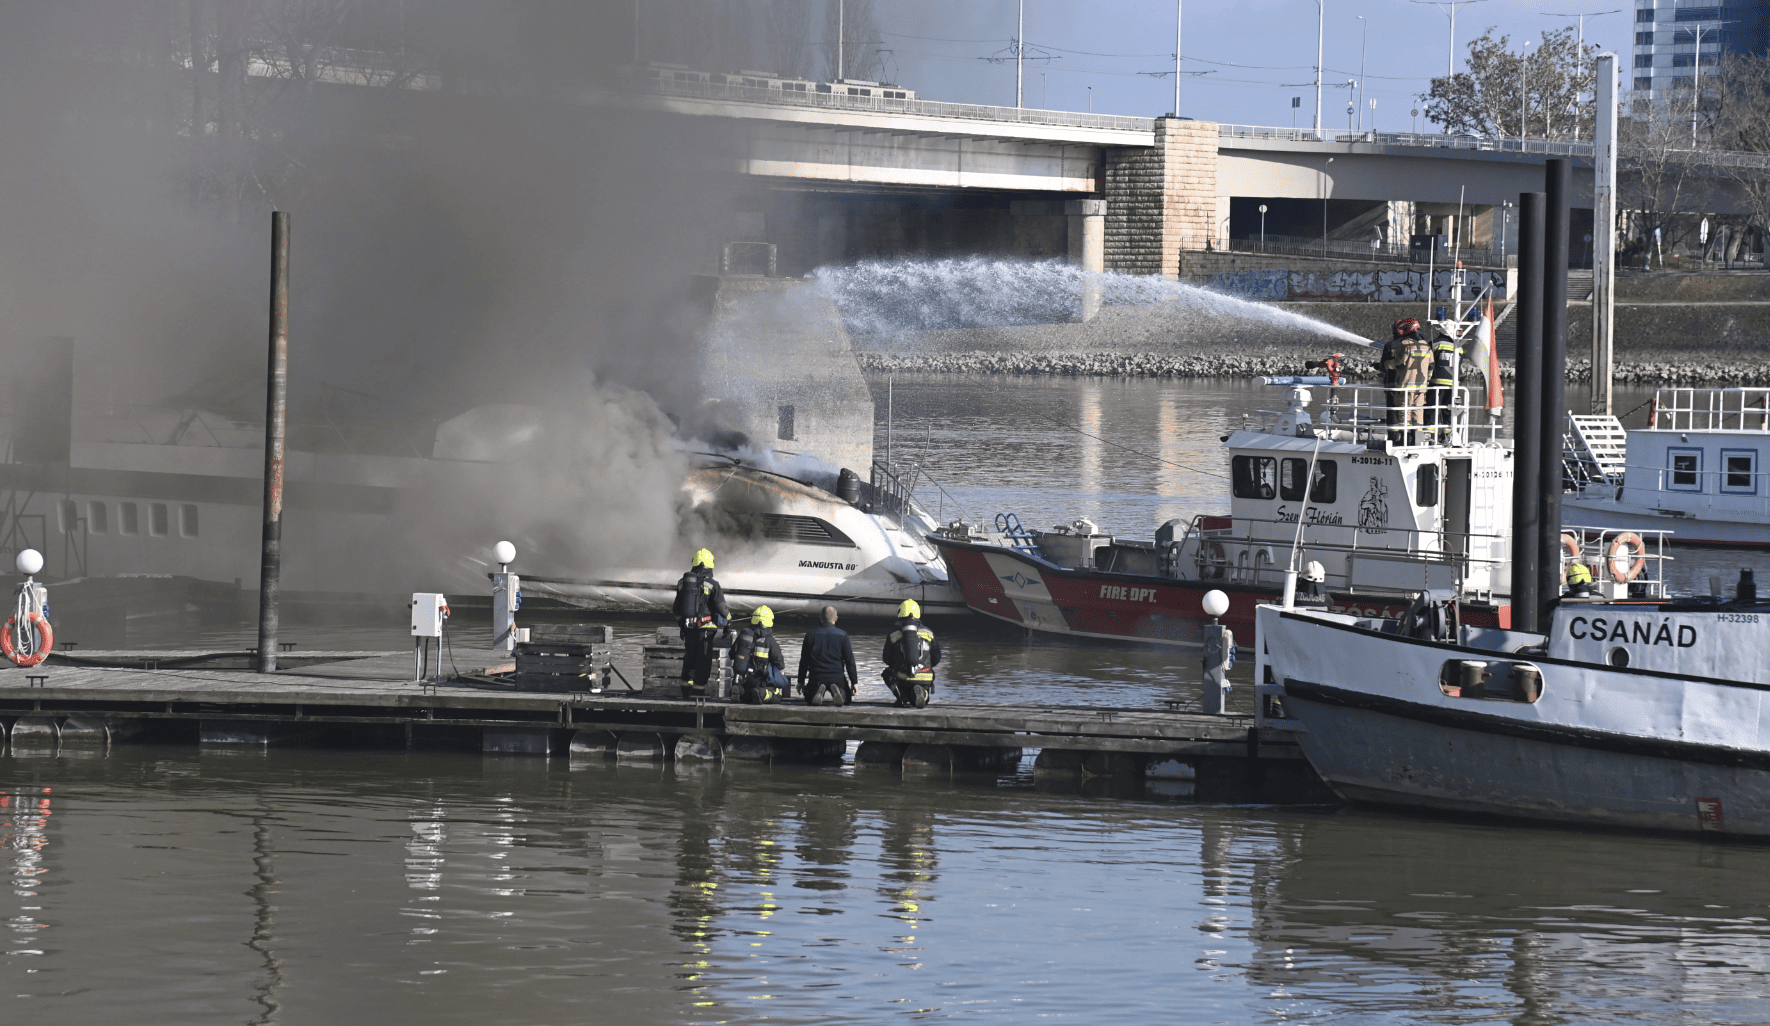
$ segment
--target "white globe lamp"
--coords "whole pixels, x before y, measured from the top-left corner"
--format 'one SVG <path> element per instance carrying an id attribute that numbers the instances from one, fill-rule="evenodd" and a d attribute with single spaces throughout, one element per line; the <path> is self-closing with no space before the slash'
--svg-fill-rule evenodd
<path id="1" fill-rule="evenodd" d="M 1228 610 L 1230 606 L 1229 598 L 1223 591 L 1214 589 L 1203 596 L 1202 607 L 1204 612 L 1213 619 L 1223 616 Z"/>
<path id="2" fill-rule="evenodd" d="M 494 561 L 505 567 L 516 559 L 516 548 L 510 541 L 504 540 L 496 544 L 493 551 Z"/>

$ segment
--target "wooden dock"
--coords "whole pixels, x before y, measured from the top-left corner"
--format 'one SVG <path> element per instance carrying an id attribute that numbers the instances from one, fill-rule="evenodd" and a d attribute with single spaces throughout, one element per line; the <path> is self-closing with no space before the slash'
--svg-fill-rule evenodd
<path id="1" fill-rule="evenodd" d="M 1179 775 L 1235 766 L 1240 774 L 1282 768 L 1286 777 L 1312 777 L 1295 746 L 1262 739 L 1250 715 L 1211 716 L 1166 709 L 1118 709 L 1022 704 L 935 703 L 922 710 L 870 703 L 812 707 L 801 701 L 756 706 L 652 694 L 524 691 L 479 675 L 490 653 L 467 653 L 474 670 L 445 683 L 415 683 L 409 653 L 307 653 L 301 667 L 270 674 L 213 667 L 244 662 L 249 653 L 88 652 L 32 670 L 0 670 L 0 722 L 16 753 L 43 744 L 143 741 L 221 745 L 319 744 L 350 747 L 452 747 L 496 754 L 663 760 L 725 759 L 770 762 L 825 762 L 844 759 L 851 741 L 860 743 L 855 762 L 960 772 L 1017 763 L 1025 749 L 1037 749 L 1039 771 L 1104 776 Z"/>

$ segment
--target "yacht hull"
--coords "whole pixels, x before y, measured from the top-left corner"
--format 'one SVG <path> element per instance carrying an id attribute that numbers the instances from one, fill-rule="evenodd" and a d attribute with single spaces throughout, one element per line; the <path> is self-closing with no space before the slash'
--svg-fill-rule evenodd
<path id="1" fill-rule="evenodd" d="M 1668 515 L 1606 499 L 1585 500 L 1574 494 L 1563 496 L 1564 520 L 1584 526 L 1613 530 L 1670 532 L 1666 539 L 1669 545 L 1690 547 L 1770 548 L 1770 523 L 1702 518 L 1691 515 Z"/>

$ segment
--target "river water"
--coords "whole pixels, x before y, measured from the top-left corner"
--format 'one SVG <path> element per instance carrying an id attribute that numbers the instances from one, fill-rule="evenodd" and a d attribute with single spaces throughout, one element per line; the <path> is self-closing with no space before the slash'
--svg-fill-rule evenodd
<path id="1" fill-rule="evenodd" d="M 449 1023 L 949 1021 L 1417 1023 L 1766 1022 L 1770 1010 L 1770 849 L 1335 809 L 1206 804 L 1162 788 L 1106 789 L 1034 778 L 1030 758 L 1002 774 L 927 782 L 854 766 L 697 769 L 486 757 L 473 753 L 274 749 L 264 754 L 127 744 L 105 751 L 11 749 L 0 762 L 0 858 L 5 1022 L 85 1024 L 398 1021 Z M 1224 508 L 1218 438 L 1246 412 L 1276 407 L 1276 391 L 1238 384 L 1100 380 L 898 378 L 890 402 L 894 456 L 921 459 L 946 491 L 918 490 L 945 517 L 1013 511 L 1037 527 L 1088 515 L 1106 529 L 1144 538 L 1161 521 Z M 1031 642 L 1005 627 L 950 627 L 951 671 L 936 698 L 1138 706 L 1196 694 L 1196 655 L 1165 650 Z M 285 627 L 305 647 L 403 647 L 402 609 L 383 622 Z M 1766 562 L 1762 554 L 1679 552 L 1675 579 L 1693 582 Z M 155 641 L 237 645 L 250 636 L 239 623 Z M 620 624 L 621 650 L 636 647 L 648 625 Z M 858 643 L 866 679 L 878 652 Z"/>

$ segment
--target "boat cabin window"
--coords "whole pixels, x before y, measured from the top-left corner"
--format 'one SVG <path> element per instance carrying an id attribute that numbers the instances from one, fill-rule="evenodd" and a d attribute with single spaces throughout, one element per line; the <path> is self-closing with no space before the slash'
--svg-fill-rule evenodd
<path id="1" fill-rule="evenodd" d="M 791 405 L 780 405 L 778 409 L 778 415 L 777 438 L 783 440 L 795 440 L 795 407 Z"/>
<path id="2" fill-rule="evenodd" d="M 1328 504 L 1336 501 L 1337 489 L 1337 465 L 1334 460 L 1317 458 L 1315 462 L 1313 479 L 1308 501 L 1315 503 Z M 1303 500 L 1303 479 L 1309 471 L 1310 460 L 1301 458 L 1286 458 L 1281 461 L 1279 493 L 1281 498 L 1288 501 Z"/>
<path id="3" fill-rule="evenodd" d="M 90 532 L 102 534 L 108 532 L 108 508 L 105 502 L 99 501 L 88 502 L 88 523 Z"/>
<path id="4" fill-rule="evenodd" d="M 1435 464 L 1425 464 L 1418 469 L 1416 484 L 1416 505 L 1423 507 L 1435 507 L 1439 501 L 1439 467 Z"/>
<path id="5" fill-rule="evenodd" d="M 78 532 L 81 525 L 78 514 L 78 503 L 72 500 L 63 500 L 60 504 L 60 528 L 63 534 L 73 534 Z"/>
<path id="6" fill-rule="evenodd" d="M 1542 696 L 1543 684 L 1540 668 L 1524 662 L 1453 659 L 1443 663 L 1438 683 L 1442 694 L 1452 698 L 1495 700 L 1534 703 Z"/>
<path id="7" fill-rule="evenodd" d="M 184 537 L 190 538 L 199 536 L 199 518 L 198 507 L 194 504 L 182 504 L 180 508 L 180 534 Z"/>
<path id="8" fill-rule="evenodd" d="M 1668 471 L 1667 488 L 1671 490 L 1701 491 L 1700 476 L 1702 468 L 1702 451 L 1698 449 L 1685 449 L 1673 448 L 1668 451 Z"/>
<path id="9" fill-rule="evenodd" d="M 149 529 L 152 536 L 163 537 L 169 533 L 169 513 L 168 506 L 163 503 L 151 503 L 150 508 L 150 522 Z"/>
<path id="10" fill-rule="evenodd" d="M 776 514 L 761 514 L 760 518 L 763 535 L 770 540 L 847 547 L 857 547 L 851 538 L 834 525 L 820 518 L 798 515 Z"/>
<path id="11" fill-rule="evenodd" d="M 1273 499 L 1276 494 L 1277 460 L 1273 457 L 1239 455 L 1232 458 L 1232 495 L 1237 498 Z"/>
<path id="12" fill-rule="evenodd" d="M 1724 450 L 1721 453 L 1723 468 L 1721 491 L 1732 494 L 1756 494 L 1756 450 Z"/>
<path id="13" fill-rule="evenodd" d="M 130 502 L 120 502 L 119 507 L 119 529 L 121 534 L 128 535 L 135 535 L 139 533 L 138 507 L 136 503 Z"/>

